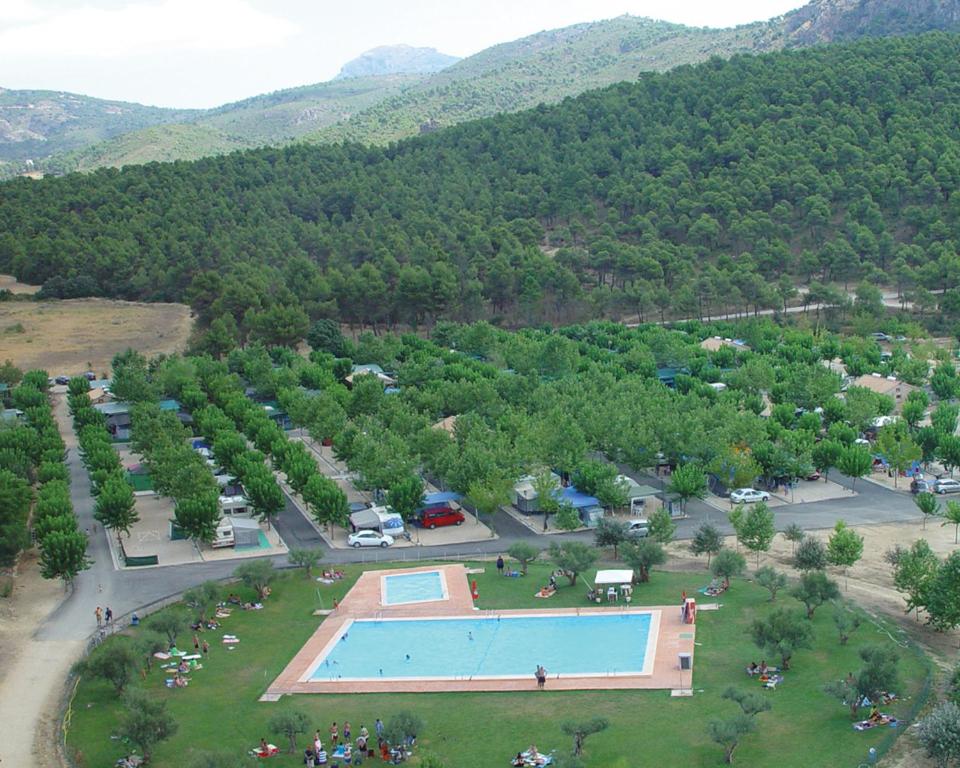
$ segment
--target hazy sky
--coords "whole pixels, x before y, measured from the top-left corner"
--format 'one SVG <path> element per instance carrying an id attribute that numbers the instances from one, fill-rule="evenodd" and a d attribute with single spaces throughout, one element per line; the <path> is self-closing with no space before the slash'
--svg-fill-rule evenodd
<path id="1" fill-rule="evenodd" d="M 399 43 L 434 47 L 446 53 L 465 57 L 489 46 L 549 29 L 626 14 L 651 17 L 698 26 L 730 26 L 773 17 L 804 4 L 804 0 L 0 0 L 0 88 L 66 90 L 95 96 L 172 107 L 208 107 L 273 90 L 332 79 L 343 63 L 374 46 Z"/>

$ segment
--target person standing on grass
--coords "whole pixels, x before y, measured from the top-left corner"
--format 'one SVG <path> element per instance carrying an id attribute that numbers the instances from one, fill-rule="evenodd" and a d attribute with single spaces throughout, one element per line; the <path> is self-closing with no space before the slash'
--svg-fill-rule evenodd
<path id="1" fill-rule="evenodd" d="M 200 641 L 198 635 L 195 633 L 193 636 L 193 643 L 195 652 L 199 652 L 200 648 Z"/>
<path id="2" fill-rule="evenodd" d="M 331 726 L 329 731 L 330 735 L 331 742 L 334 748 L 335 748 L 339 738 L 339 731 L 337 723 L 334 721 Z"/>
<path id="3" fill-rule="evenodd" d="M 377 717 L 375 724 L 375 731 L 379 740 L 382 738 L 384 730 L 384 725 L 381 719 Z"/>
<path id="4" fill-rule="evenodd" d="M 343 737 L 344 743 L 349 743 L 351 740 L 351 727 L 349 721 L 345 721 L 343 727 Z"/>
<path id="5" fill-rule="evenodd" d="M 202 652 L 204 656 L 208 655 L 209 651 L 209 644 L 205 639 L 202 644 Z"/>
<path id="6" fill-rule="evenodd" d="M 504 570 L 505 564 L 502 555 L 498 555 L 497 559 L 496 564 L 497 571 L 499 576 L 504 576 Z"/>

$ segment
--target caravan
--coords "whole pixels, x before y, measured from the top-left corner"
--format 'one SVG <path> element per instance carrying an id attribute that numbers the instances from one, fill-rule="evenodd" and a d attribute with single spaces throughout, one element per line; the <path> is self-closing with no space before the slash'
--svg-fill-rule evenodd
<path id="1" fill-rule="evenodd" d="M 233 547 L 235 544 L 235 537 L 232 522 L 229 518 L 221 518 L 216 529 L 214 538 L 211 542 L 211 548 L 220 548 Z"/>

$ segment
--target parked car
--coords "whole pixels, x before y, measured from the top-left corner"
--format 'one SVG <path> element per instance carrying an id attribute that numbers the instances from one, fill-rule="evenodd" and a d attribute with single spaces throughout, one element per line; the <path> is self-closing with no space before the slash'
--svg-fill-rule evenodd
<path id="1" fill-rule="evenodd" d="M 394 542 L 393 536 L 383 534 L 378 531 L 369 530 L 361 530 L 351 534 L 347 537 L 349 546 L 356 548 L 367 546 L 373 546 L 386 547 L 391 546 Z"/>
<path id="2" fill-rule="evenodd" d="M 731 502 L 736 503 L 750 503 L 763 501 L 764 502 L 769 501 L 771 495 L 767 492 L 751 488 L 741 488 L 731 492 L 730 497 Z"/>
<path id="3" fill-rule="evenodd" d="M 815 481 L 820 480 L 822 476 L 819 470 L 815 469 L 809 473 L 805 476 L 805 480 L 810 481 Z"/>
<path id="4" fill-rule="evenodd" d="M 933 483 L 923 479 L 913 479 L 910 485 L 910 492 L 913 494 L 932 492 L 933 488 Z"/>
<path id="5" fill-rule="evenodd" d="M 627 534 L 632 537 L 637 538 L 646 538 L 649 534 L 649 520 L 645 519 L 631 520 L 627 525 Z"/>
<path id="6" fill-rule="evenodd" d="M 871 338 L 877 341 L 887 342 L 891 340 L 891 338 L 888 334 L 881 332 L 875 332 L 871 334 Z"/>
<path id="7" fill-rule="evenodd" d="M 417 524 L 424 528 L 432 529 L 439 527 L 453 525 L 459 526 L 465 521 L 465 517 L 462 512 L 446 506 L 434 507 L 424 509 L 416 519 Z"/>
<path id="8" fill-rule="evenodd" d="M 944 478 L 942 479 L 938 479 L 934 484 L 934 492 L 938 494 L 955 493 L 960 492 L 960 481 L 949 478 Z"/>
<path id="9" fill-rule="evenodd" d="M 370 504 L 366 502 L 349 502 L 349 510 L 350 514 L 369 508 Z"/>
<path id="10" fill-rule="evenodd" d="M 55 378 L 55 383 L 58 385 L 65 385 L 69 384 L 70 377 L 65 375 L 60 375 Z"/>

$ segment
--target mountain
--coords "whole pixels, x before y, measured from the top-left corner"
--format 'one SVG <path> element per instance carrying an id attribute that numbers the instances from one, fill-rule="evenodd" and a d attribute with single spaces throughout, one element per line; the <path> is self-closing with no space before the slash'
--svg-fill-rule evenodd
<path id="1" fill-rule="evenodd" d="M 824 42 L 838 42 L 870 37 L 914 34 L 937 30 L 952 30 L 960 27 L 960 0 L 818 0 L 783 16 L 783 34 L 791 47 L 804 46 Z"/>
<path id="2" fill-rule="evenodd" d="M 146 127 L 189 120 L 197 115 L 197 111 L 164 109 L 132 103 L 105 100 L 64 92 L 28 90 L 10 90 L 0 88 L 0 160 L 13 161 L 41 158 L 72 150 Z"/>
<path id="3" fill-rule="evenodd" d="M 869 298 L 877 284 L 896 284 L 946 332 L 960 319 L 960 130 L 960 34 L 933 33 L 707 61 L 588 92 L 555 105 L 473 121 L 380 148 L 347 143 L 263 148 L 186 163 L 160 163 L 38 180 L 16 179 L 0 186 L 0 271 L 43 286 L 43 297 L 103 296 L 188 302 L 213 333 L 205 348 L 218 355 L 244 336 L 272 328 L 306 328 L 309 319 L 334 318 L 363 327 L 491 317 L 508 324 L 558 323 L 587 316 L 684 316 L 780 307 L 804 283 L 810 303 L 837 304 L 835 284 L 858 285 L 857 294 Z M 929 312 L 938 302 L 931 289 L 946 289 L 939 314 Z M 651 361 L 637 357 L 628 365 L 645 369 Z"/>
<path id="4" fill-rule="evenodd" d="M 338 78 L 330 82 L 284 90 L 201 112 L 178 112 L 62 94 L 15 91 L 0 92 L 0 175 L 24 169 L 24 159 L 33 158 L 37 167 L 53 172 L 226 153 L 242 147 L 283 144 L 300 139 L 319 142 L 350 140 L 377 145 L 473 119 L 556 102 L 594 88 L 718 56 L 775 51 L 863 37 L 957 29 L 960 24 L 960 0 L 814 0 L 806 6 L 777 18 L 728 29 L 695 28 L 630 16 L 547 31 L 487 49 L 431 74 L 419 69 L 431 63 L 436 67 L 452 58 L 428 49 L 394 46 L 379 47 L 345 65 Z M 144 129 L 175 123 L 179 127 L 161 131 Z M 362 74 L 403 69 L 403 74 Z"/>
<path id="5" fill-rule="evenodd" d="M 344 65 L 335 79 L 402 74 L 428 74 L 437 72 L 457 62 L 461 58 L 441 53 L 434 48 L 422 47 L 412 47 L 408 45 L 393 45 L 373 48 Z"/>
<path id="6" fill-rule="evenodd" d="M 353 140 L 365 143 L 383 143 L 466 120 L 555 102 L 590 89 L 636 78 L 640 72 L 662 72 L 680 65 L 704 61 L 711 57 L 806 47 L 826 42 L 960 28 L 960 0 L 814 0 L 805 6 L 775 19 L 724 29 L 696 28 L 638 17 L 626 16 L 544 32 L 486 49 L 341 123 L 329 126 L 309 138 L 321 141 Z"/>
<path id="7" fill-rule="evenodd" d="M 290 142 L 324 127 L 339 122 L 418 81 L 420 76 L 399 74 L 374 77 L 357 77 L 278 91 L 204 111 L 187 123 L 144 128 L 46 160 L 42 165 L 48 171 L 88 170 L 99 167 L 117 167 L 154 161 L 190 160 L 245 148 Z"/>

